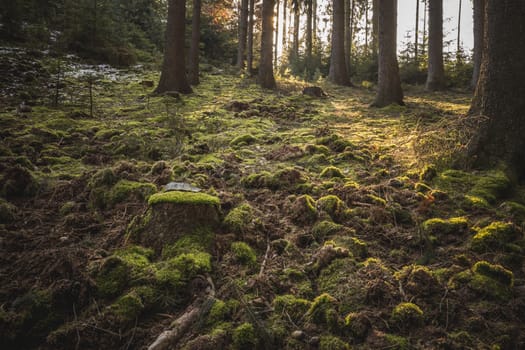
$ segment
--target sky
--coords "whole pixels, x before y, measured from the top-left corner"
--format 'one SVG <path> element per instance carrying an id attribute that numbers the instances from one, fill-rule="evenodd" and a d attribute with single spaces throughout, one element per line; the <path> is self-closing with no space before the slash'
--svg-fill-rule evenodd
<path id="1" fill-rule="evenodd" d="M 411 31 L 412 38 L 415 26 L 416 0 L 398 0 L 398 49 L 403 46 L 403 41 L 406 41 L 405 37 L 407 31 Z M 444 41 L 453 40 L 448 50 L 455 53 L 457 38 L 457 26 L 459 6 L 460 0 L 443 0 L 444 22 Z M 470 51 L 473 47 L 473 33 L 472 4 L 472 0 L 462 0 L 461 27 L 461 37 L 462 45 L 466 53 L 470 53 Z M 424 3 L 420 0 L 420 30 L 422 30 L 423 24 L 423 15 Z M 447 52 L 446 46 L 443 51 Z"/>

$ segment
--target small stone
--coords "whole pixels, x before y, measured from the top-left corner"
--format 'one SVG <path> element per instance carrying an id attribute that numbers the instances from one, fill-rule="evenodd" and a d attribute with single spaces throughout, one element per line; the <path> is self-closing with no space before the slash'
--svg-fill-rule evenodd
<path id="1" fill-rule="evenodd" d="M 300 340 L 304 338 L 305 337 L 305 333 L 303 331 L 299 330 L 296 330 L 291 333 L 291 337 L 295 339 Z"/>
<path id="2" fill-rule="evenodd" d="M 203 190 L 199 188 L 183 182 L 170 182 L 164 186 L 164 191 L 168 192 L 169 191 L 176 191 L 195 192 L 199 192 Z"/>
<path id="3" fill-rule="evenodd" d="M 312 345 L 316 345 L 319 344 L 320 340 L 320 337 L 316 336 L 314 336 L 309 339 L 308 344 Z"/>

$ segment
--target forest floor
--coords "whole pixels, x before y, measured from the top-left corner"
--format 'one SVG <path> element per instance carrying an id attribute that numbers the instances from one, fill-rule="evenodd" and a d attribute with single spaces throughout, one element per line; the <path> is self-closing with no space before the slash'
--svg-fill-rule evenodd
<path id="1" fill-rule="evenodd" d="M 368 87 L 340 87 L 318 82 L 328 96 L 317 98 L 300 94 L 306 83 L 282 78 L 276 91 L 261 90 L 253 80 L 204 64 L 201 82 L 189 96 L 149 96 L 159 73 L 140 68 L 124 71 L 98 67 L 98 73 L 70 58 L 60 64 L 62 75 L 57 90 L 57 60 L 36 52 L 1 48 L 0 139 L 0 346 L 4 349 L 146 349 L 165 330 L 189 321 L 172 340 L 171 349 L 514 349 L 525 348 L 525 285 L 524 250 L 525 190 L 508 179 L 501 170 L 471 171 L 453 168 L 475 122 L 465 117 L 472 95 L 464 91 L 429 94 L 417 86 L 405 86 L 405 107 L 369 108 L 375 92 Z M 183 182 L 202 189 L 198 203 L 174 204 L 177 215 L 156 215 L 158 194 L 171 181 Z M 23 99 L 31 106 L 31 111 L 15 111 Z M 169 243 L 161 240 L 172 232 L 182 233 Z M 88 86 L 92 85 L 92 114 Z"/>

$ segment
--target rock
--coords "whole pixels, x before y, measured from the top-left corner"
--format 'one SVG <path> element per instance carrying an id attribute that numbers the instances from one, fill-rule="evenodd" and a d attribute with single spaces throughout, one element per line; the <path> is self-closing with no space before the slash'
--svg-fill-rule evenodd
<path id="1" fill-rule="evenodd" d="M 320 87 L 316 86 L 308 86 L 310 87 L 306 87 L 302 90 L 302 94 L 304 95 L 308 95 L 314 97 L 320 98 L 324 98 L 328 96 Z"/>
<path id="2" fill-rule="evenodd" d="M 320 340 L 320 337 L 316 336 L 314 336 L 310 338 L 308 342 L 311 345 L 315 345 L 319 344 Z"/>
<path id="3" fill-rule="evenodd" d="M 306 334 L 302 331 L 300 330 L 296 330 L 291 333 L 291 337 L 295 339 L 300 340 L 304 339 L 305 335 Z"/>
<path id="4" fill-rule="evenodd" d="M 32 110 L 31 106 L 27 105 L 24 100 L 19 106 L 18 105 L 16 110 L 18 114 L 27 113 L 31 113 L 32 111 Z"/>
<path id="5" fill-rule="evenodd" d="M 195 192 L 199 192 L 203 190 L 199 188 L 183 182 L 170 182 L 164 186 L 164 191 L 168 192 L 169 191 L 176 191 Z"/>

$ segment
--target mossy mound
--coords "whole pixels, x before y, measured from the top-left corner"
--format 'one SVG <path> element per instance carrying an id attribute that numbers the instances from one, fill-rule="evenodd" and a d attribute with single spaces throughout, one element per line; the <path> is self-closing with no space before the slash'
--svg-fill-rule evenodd
<path id="1" fill-rule="evenodd" d="M 453 276 L 449 282 L 450 287 L 457 289 L 465 286 L 482 296 L 488 297 L 496 300 L 505 301 L 511 297 L 514 284 L 514 276 L 512 271 L 506 269 L 500 265 L 490 263 L 486 261 L 478 261 L 470 270 L 466 270 Z"/>
<path id="2" fill-rule="evenodd" d="M 203 193 L 176 191 L 153 194 L 149 199 L 150 208 L 149 219 L 135 235 L 137 240 L 146 246 L 153 247 L 158 253 L 162 250 L 164 246 L 173 244 L 180 238 L 186 235 L 194 235 L 200 232 L 206 234 L 218 226 L 220 222 L 219 217 L 219 208 L 220 202 L 219 198 Z"/>
<path id="3" fill-rule="evenodd" d="M 511 187 L 511 183 L 509 179 L 503 172 L 500 171 L 488 172 L 485 176 L 480 177 L 473 187 L 470 192 L 471 195 L 479 197 L 485 200 L 491 204 L 495 203 L 497 199 L 499 199 L 505 196 Z"/>
<path id="4" fill-rule="evenodd" d="M 0 198 L 0 224 L 6 224 L 10 223 L 14 221 L 16 217 L 17 207 L 12 204 L 4 199 Z"/>
<path id="5" fill-rule="evenodd" d="M 252 174 L 242 178 L 241 183 L 247 188 L 268 188 L 274 190 L 282 190 L 293 191 L 308 181 L 304 174 L 299 170 L 292 168 L 286 168 L 277 171 L 273 174 L 266 172 Z"/>
<path id="6" fill-rule="evenodd" d="M 290 206 L 290 215 L 293 221 L 298 224 L 307 224 L 315 222 L 318 217 L 318 213 L 315 200 L 311 196 L 307 195 L 303 195 L 296 198 Z"/>
<path id="7" fill-rule="evenodd" d="M 276 315 L 282 318 L 290 317 L 295 324 L 299 324 L 304 318 L 307 312 L 310 308 L 312 303 L 308 300 L 291 295 L 282 295 L 275 297 L 273 301 L 274 311 Z"/>
<path id="8" fill-rule="evenodd" d="M 420 307 L 413 303 L 408 302 L 404 302 L 399 304 L 394 308 L 392 312 L 390 321 L 392 326 L 397 328 L 403 331 L 409 331 L 422 325 L 424 318 L 424 314 Z"/>
<path id="9" fill-rule="evenodd" d="M 449 218 L 451 219 L 434 218 L 426 220 L 421 226 L 423 231 L 431 241 L 445 241 L 443 242 L 453 241 L 458 238 L 464 234 L 468 231 L 468 220 L 464 217 Z"/>
<path id="10" fill-rule="evenodd" d="M 350 350 L 351 348 L 349 344 L 345 342 L 340 338 L 335 336 L 329 335 L 325 335 L 320 337 L 319 348 L 319 350 Z"/>
<path id="11" fill-rule="evenodd" d="M 244 203 L 234 208 L 228 213 L 224 219 L 223 223 L 226 229 L 234 233 L 239 234 L 243 234 L 247 232 L 252 225 L 252 223 L 255 217 L 253 207 L 247 203 Z"/>
<path id="12" fill-rule="evenodd" d="M 243 323 L 233 330 L 232 339 L 233 340 L 232 347 L 235 350 L 250 350 L 255 349 L 258 342 L 255 330 L 251 323 Z"/>
<path id="13" fill-rule="evenodd" d="M 413 296 L 429 296 L 437 292 L 440 288 L 439 282 L 432 271 L 428 267 L 419 265 L 407 265 L 393 275 L 401 284 L 406 293 L 408 293 Z"/>
<path id="14" fill-rule="evenodd" d="M 499 250 L 503 248 L 508 244 L 520 238 L 522 235 L 513 224 L 498 221 L 492 223 L 485 227 L 480 229 L 472 239 L 471 244 L 472 249 L 477 252 L 482 252 Z"/>
<path id="15" fill-rule="evenodd" d="M 341 170 L 341 169 L 338 168 L 334 166 L 328 166 L 321 171 L 320 176 L 322 178 L 344 178 L 345 176 Z"/>
<path id="16" fill-rule="evenodd" d="M 112 205 L 126 201 L 144 201 L 148 199 L 151 195 L 157 191 L 157 189 L 155 185 L 151 183 L 144 183 L 125 180 L 119 180 L 112 188 L 109 194 L 109 203 Z"/>
<path id="17" fill-rule="evenodd" d="M 323 145 L 329 147 L 332 151 L 337 152 L 343 152 L 347 147 L 352 148 L 356 147 L 349 141 L 336 134 L 332 134 L 332 135 L 322 137 L 317 139 L 316 142 L 319 145 Z"/>
<path id="18" fill-rule="evenodd" d="M 8 198 L 23 196 L 32 196 L 37 192 L 40 186 L 30 170 L 18 164 L 15 165 L 4 170 L 0 178 L 0 183 L 2 183 L 1 191 L 1 195 Z"/>
<path id="19" fill-rule="evenodd" d="M 346 206 L 344 202 L 338 197 L 334 195 L 330 195 L 319 198 L 317 202 L 318 207 L 320 210 L 325 212 L 336 222 L 344 219 Z"/>
<path id="20" fill-rule="evenodd" d="M 323 242 L 326 238 L 339 232 L 343 230 L 344 226 L 333 222 L 328 220 L 324 220 L 315 224 L 312 229 L 312 233 L 317 242 Z"/>
<path id="21" fill-rule="evenodd" d="M 243 242 L 233 242 L 231 245 L 231 250 L 233 254 L 236 261 L 241 264 L 249 266 L 254 266 L 256 262 L 256 254 L 254 250 L 247 243 Z"/>
<path id="22" fill-rule="evenodd" d="M 307 312 L 306 316 L 308 320 L 314 324 L 319 326 L 328 325 L 330 322 L 329 318 L 330 310 L 337 308 L 337 300 L 333 297 L 327 293 L 323 293 L 315 298 L 311 304 Z"/>

